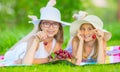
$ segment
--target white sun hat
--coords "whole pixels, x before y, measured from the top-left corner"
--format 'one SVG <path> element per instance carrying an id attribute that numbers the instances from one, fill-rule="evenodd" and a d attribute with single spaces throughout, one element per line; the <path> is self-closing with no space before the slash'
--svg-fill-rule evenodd
<path id="1" fill-rule="evenodd" d="M 30 22 L 28 23 L 39 24 L 41 20 L 49 20 L 61 23 L 63 26 L 69 25 L 68 26 L 71 24 L 63 21 L 61 21 L 61 16 L 60 12 L 57 8 L 53 7 L 56 3 L 56 0 L 49 0 L 49 1 L 46 6 L 46 7 L 41 8 L 40 11 L 40 15 L 41 13 L 40 19 L 36 19 L 38 18 L 35 16 L 29 16 L 29 18 L 32 18 L 32 21 L 28 21 Z"/>
<path id="2" fill-rule="evenodd" d="M 77 20 L 72 23 L 70 27 L 70 33 L 73 37 L 75 35 L 80 28 L 82 24 L 87 23 L 88 23 L 92 24 L 95 28 L 103 31 L 104 32 L 105 40 L 108 41 L 111 37 L 111 33 L 104 29 L 103 28 L 103 24 L 102 20 L 98 17 L 94 15 L 89 15 L 83 18 L 84 19 Z"/>
<path id="3" fill-rule="evenodd" d="M 49 20 L 61 23 L 63 26 L 69 25 L 67 26 L 71 25 L 70 24 L 66 22 L 61 21 L 61 16 L 60 11 L 56 8 L 52 6 L 46 6 L 48 7 L 43 7 L 40 11 L 41 17 L 40 15 L 40 19 L 33 20 L 28 23 L 39 24 L 40 21 L 43 20 Z"/>

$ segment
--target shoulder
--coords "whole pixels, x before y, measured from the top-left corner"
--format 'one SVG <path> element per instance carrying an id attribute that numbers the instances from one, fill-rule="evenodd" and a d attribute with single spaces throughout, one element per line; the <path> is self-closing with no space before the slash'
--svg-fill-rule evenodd
<path id="1" fill-rule="evenodd" d="M 54 51 L 56 51 L 60 49 L 62 49 L 62 43 L 58 42 L 56 42 L 54 49 Z"/>
<path id="2" fill-rule="evenodd" d="M 78 37 L 76 36 L 74 36 L 72 40 L 72 43 L 75 43 L 79 41 Z"/>
<path id="3" fill-rule="evenodd" d="M 27 46 L 27 42 L 22 42 L 24 43 L 21 43 L 15 47 L 26 47 Z"/>

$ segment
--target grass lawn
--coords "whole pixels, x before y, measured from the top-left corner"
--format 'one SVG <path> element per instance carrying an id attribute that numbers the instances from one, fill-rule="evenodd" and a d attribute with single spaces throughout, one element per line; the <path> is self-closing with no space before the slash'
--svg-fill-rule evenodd
<path id="1" fill-rule="evenodd" d="M 120 72 L 120 63 L 116 64 L 112 64 L 100 65 L 90 65 L 80 66 L 76 66 L 66 61 L 56 61 L 58 62 L 45 64 L 40 65 L 24 66 L 16 66 L 6 67 L 2 67 L 0 68 L 0 72 L 18 72 L 16 71 L 21 72 Z M 24 23 L 23 25 L 19 25 L 14 27 L 9 27 L 6 25 L 5 27 L 5 24 L 1 24 L 0 27 L 0 55 L 3 55 L 12 45 L 18 41 L 28 33 L 32 29 L 32 25 L 29 24 L 24 26 Z M 120 32 L 119 27 L 120 29 L 120 22 L 119 24 L 117 23 L 112 23 L 108 25 L 106 25 L 103 27 L 112 33 L 112 37 L 110 41 L 108 41 L 108 46 L 120 45 Z M 67 46 L 67 42 L 68 42 L 70 37 L 69 32 L 69 27 L 64 27 L 64 38 L 65 40 L 63 45 L 63 49 Z"/>
<path id="2" fill-rule="evenodd" d="M 99 65 L 92 65 L 78 66 L 73 65 L 65 61 L 61 61 L 59 62 L 58 62 L 51 64 L 36 65 L 28 66 L 17 66 L 5 67 L 1 67 L 0 70 L 2 72 L 18 72 L 16 71 L 23 72 L 120 72 L 120 64 L 113 64 Z"/>

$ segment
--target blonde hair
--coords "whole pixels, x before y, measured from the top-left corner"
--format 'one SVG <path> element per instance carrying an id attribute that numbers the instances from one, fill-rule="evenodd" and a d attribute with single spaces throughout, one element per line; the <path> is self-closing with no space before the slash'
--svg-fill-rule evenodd
<path id="1" fill-rule="evenodd" d="M 98 44 L 97 39 L 95 43 L 94 54 L 92 56 L 93 59 L 97 59 L 98 53 Z M 77 48 L 79 44 L 79 42 L 80 41 L 77 36 L 74 36 L 73 40 L 72 41 L 76 43 L 77 43 Z M 85 54 L 85 49 L 83 47 L 82 55 L 82 59 L 87 59 L 87 56 L 85 56 L 84 52 Z M 84 45 L 83 44 L 83 46 L 84 46 Z"/>

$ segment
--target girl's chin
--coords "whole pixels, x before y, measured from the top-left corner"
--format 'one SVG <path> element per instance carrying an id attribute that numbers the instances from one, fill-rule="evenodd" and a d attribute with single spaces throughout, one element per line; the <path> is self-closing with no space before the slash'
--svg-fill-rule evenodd
<path id="1" fill-rule="evenodd" d="M 54 37 L 55 35 L 55 33 L 47 33 L 47 36 L 50 37 Z"/>
<path id="2" fill-rule="evenodd" d="M 91 41 L 91 39 L 84 39 L 85 42 L 87 42 Z"/>
<path id="3" fill-rule="evenodd" d="M 54 37 L 54 35 L 50 34 L 52 35 L 48 35 L 48 37 Z"/>

